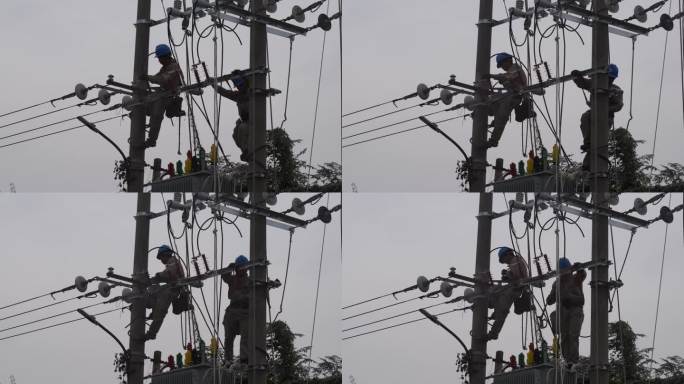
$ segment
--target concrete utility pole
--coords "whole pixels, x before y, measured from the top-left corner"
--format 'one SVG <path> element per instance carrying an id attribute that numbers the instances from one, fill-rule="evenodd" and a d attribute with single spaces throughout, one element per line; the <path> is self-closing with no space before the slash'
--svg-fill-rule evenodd
<path id="1" fill-rule="evenodd" d="M 266 327 L 267 270 L 266 237 L 266 218 L 262 215 L 253 215 L 250 221 L 250 261 L 257 264 L 251 271 L 251 277 L 255 283 L 250 285 L 249 318 L 249 366 L 248 383 L 253 384 L 266 384 L 267 374 Z M 252 75 L 251 80 L 250 119 L 250 142 L 248 147 L 250 154 L 250 176 L 249 187 L 252 203 L 259 206 L 265 206 L 263 194 L 266 190 L 265 170 L 266 158 L 265 144 L 266 140 L 266 72 L 260 72 Z M 264 68 L 267 66 L 267 33 L 265 24 L 253 20 L 250 27 L 250 69 Z M 250 0 L 250 6 L 251 12 L 261 15 L 265 15 L 264 2 L 257 0 Z"/>
<path id="2" fill-rule="evenodd" d="M 473 313 L 471 343 L 471 358 L 469 368 L 470 384 L 484 384 L 486 375 L 487 342 L 485 338 L 487 333 L 488 303 L 487 295 L 488 289 L 488 278 L 490 270 L 491 231 L 492 225 L 492 205 L 493 197 L 491 193 L 479 193 L 478 227 L 476 255 L 475 277 L 477 281 L 475 285 L 475 298 L 472 309 Z"/>
<path id="3" fill-rule="evenodd" d="M 473 113 L 473 120 L 471 142 L 471 170 L 469 183 L 471 192 L 484 192 L 486 180 L 487 148 L 486 149 L 488 119 L 487 106 L 483 104 L 475 107 Z M 490 65 L 492 30 L 493 0 L 480 0 L 478 27 L 478 34 L 476 60 L 476 72 L 475 76 L 476 84 L 480 84 L 484 74 L 490 74 Z M 475 95 L 475 101 L 476 105 L 486 101 L 488 97 L 488 89 L 481 88 Z"/>
<path id="4" fill-rule="evenodd" d="M 145 106 L 141 103 L 147 95 L 142 82 L 138 80 L 141 75 L 147 74 L 148 70 L 149 50 L 149 40 L 151 5 L 151 0 L 138 0 L 137 10 L 135 48 L 133 76 L 133 83 L 135 87 L 134 94 L 134 105 L 140 103 L 132 109 L 131 113 L 130 138 L 129 152 L 130 166 L 127 175 L 127 186 L 129 192 L 142 192 L 145 166 L 145 147 L 144 149 L 146 119 Z"/>
<path id="5" fill-rule="evenodd" d="M 608 73 L 600 73 L 593 76 L 592 112 L 591 151 L 591 169 L 593 173 L 592 191 L 594 204 L 607 207 L 607 193 L 609 192 L 608 171 L 609 99 L 608 91 L 609 87 Z M 609 379 L 608 370 L 608 314 L 609 288 L 607 284 L 609 275 L 608 264 L 595 267 L 592 271 L 591 291 L 592 295 L 591 314 L 591 368 L 590 380 L 591 384 L 607 384 Z M 607 23 L 594 22 L 592 28 L 592 68 L 606 68 L 609 63 L 609 32 Z M 592 261 L 608 262 L 608 222 L 609 218 L 605 215 L 595 213 L 592 222 Z M 608 12 L 607 0 L 593 0 L 592 5 L 593 12 L 606 16 Z"/>
<path id="6" fill-rule="evenodd" d="M 149 193 L 138 193 L 137 200 L 137 210 L 135 218 L 136 223 L 133 270 L 132 278 L 134 279 L 133 292 L 130 311 L 131 315 L 129 346 L 130 357 L 127 367 L 128 384 L 142 384 L 144 375 L 145 347 L 145 326 L 146 310 L 145 301 L 142 294 L 146 288 L 144 281 L 148 274 L 149 225 L 150 221 L 149 211 L 151 197 Z"/>

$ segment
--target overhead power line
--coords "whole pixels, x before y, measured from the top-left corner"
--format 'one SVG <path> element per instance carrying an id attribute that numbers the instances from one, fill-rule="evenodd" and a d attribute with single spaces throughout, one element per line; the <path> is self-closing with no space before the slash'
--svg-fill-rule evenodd
<path id="1" fill-rule="evenodd" d="M 28 325 L 33 324 L 54 318 L 66 315 L 66 314 L 73 313 L 77 312 L 79 309 L 83 310 L 97 306 L 110 303 L 117 301 L 121 299 L 121 296 L 111 299 L 98 303 L 92 304 L 87 306 L 72 310 L 67 311 L 57 314 L 49 316 L 35 320 L 17 325 L 2 329 L 0 329 L 0 333 L 10 330 L 22 327 Z"/>
<path id="2" fill-rule="evenodd" d="M 89 100 L 77 104 L 61 108 L 51 111 L 30 117 L 0 126 L 0 129 L 21 123 L 52 114 L 66 110 L 76 107 L 80 107 L 84 105 L 95 104 L 98 99 L 97 98 Z"/>
<path id="3" fill-rule="evenodd" d="M 78 116 L 76 116 L 44 125 L 15 133 L 8 135 L 0 137 L 0 141 L 1 140 L 13 137 L 43 129 L 49 127 L 56 125 L 73 120 L 76 120 Z M 79 115 L 80 117 L 84 117 L 112 110 L 118 108 L 121 105 L 111 107 L 81 115 Z"/>
<path id="4" fill-rule="evenodd" d="M 347 340 L 374 333 L 389 329 L 395 328 L 401 326 L 421 321 L 427 320 L 426 316 L 421 318 L 404 322 L 385 327 L 366 332 L 342 338 L 342 340 Z M 433 315 L 433 316 L 438 317 L 442 315 L 457 311 L 463 310 L 463 308 L 458 308 L 446 311 Z"/>
<path id="5" fill-rule="evenodd" d="M 79 318 L 75 319 L 58 323 L 29 331 L 24 332 L 1 338 L 0 337 L 0 341 L 9 339 L 24 335 L 25 335 L 40 331 L 75 322 L 85 320 L 84 316 Z M 96 316 L 106 314 L 117 311 L 122 311 L 129 308 L 129 305 L 120 309 L 118 308 L 93 314 L 92 316 Z"/>
<path id="6" fill-rule="evenodd" d="M 364 327 L 392 319 L 400 317 L 405 316 L 412 313 L 418 312 L 422 309 L 425 310 L 446 304 L 453 303 L 453 299 L 449 301 L 443 302 L 424 307 L 395 315 L 377 320 L 366 323 L 348 328 L 342 330 L 342 332 L 346 332 L 352 330 Z"/>
<path id="7" fill-rule="evenodd" d="M 50 136 L 63 133 L 74 130 L 79 128 L 86 127 L 82 124 L 77 126 L 53 132 L 22 140 L 3 145 L 0 146 L 0 148 L 4 148 L 31 141 Z M 126 117 L 128 115 L 124 114 L 123 115 L 119 115 L 105 119 L 92 122 L 95 123 L 99 123 L 109 121 L 115 119 Z"/>
<path id="8" fill-rule="evenodd" d="M 353 146 L 373 141 L 411 131 L 426 127 L 425 123 L 418 126 L 400 131 L 395 132 L 388 134 L 357 142 L 349 144 L 343 145 L 342 148 L 352 147 Z M 434 122 L 437 124 L 465 117 L 470 116 L 470 114 L 464 114 L 466 115 L 461 115 L 454 117 L 441 120 Z"/>
<path id="9" fill-rule="evenodd" d="M 416 116 L 418 117 L 414 117 L 386 125 L 357 133 L 350 135 L 342 137 L 343 140 L 355 137 L 387 128 L 398 125 L 415 120 L 419 120 L 420 116 Z M 421 116 L 425 117 L 449 111 L 451 108 L 438 111 L 429 113 Z"/>

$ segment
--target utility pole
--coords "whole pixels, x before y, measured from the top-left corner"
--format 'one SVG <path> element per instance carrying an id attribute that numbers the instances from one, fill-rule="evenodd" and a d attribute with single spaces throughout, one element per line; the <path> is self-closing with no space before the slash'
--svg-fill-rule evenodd
<path id="1" fill-rule="evenodd" d="M 267 274 L 266 231 L 266 217 L 262 215 L 252 215 L 250 222 L 250 261 L 255 263 L 251 273 L 254 284 L 250 284 L 249 319 L 249 366 L 248 383 L 253 384 L 266 384 L 267 374 L 266 325 Z M 248 147 L 250 154 L 250 174 L 249 189 L 251 196 L 252 204 L 264 207 L 265 203 L 263 194 L 266 190 L 265 174 L 266 154 L 265 150 L 266 134 L 266 72 L 260 72 L 252 74 L 250 106 L 250 142 Z M 267 64 L 266 54 L 268 41 L 267 37 L 266 24 L 253 19 L 250 28 L 250 67 L 253 71 L 258 68 L 266 68 Z M 256 0 L 250 0 L 250 9 L 252 13 L 262 16 L 266 14 L 263 1 Z"/>
<path id="2" fill-rule="evenodd" d="M 607 284 L 609 275 L 608 266 L 608 216 L 595 212 L 592 221 L 592 261 L 607 263 L 596 266 L 592 271 L 591 291 L 592 295 L 591 326 L 591 369 L 590 380 L 591 384 L 607 384 L 609 379 L 608 372 L 608 314 L 609 288 Z M 608 179 L 608 170 L 609 100 L 608 90 L 609 82 L 607 73 L 600 72 L 592 77 L 593 87 L 593 93 L 591 143 L 591 169 L 593 173 L 592 194 L 593 203 L 603 207 L 607 207 Z M 592 65 L 594 69 L 607 67 L 609 63 L 609 27 L 607 23 L 599 22 L 594 22 L 592 28 Z M 593 0 L 592 5 L 593 12 L 607 17 L 608 7 L 606 0 Z"/>
<path id="3" fill-rule="evenodd" d="M 476 251 L 475 280 L 476 279 L 474 298 L 475 297 L 472 309 L 473 313 L 469 371 L 470 384 L 484 384 L 486 376 L 487 348 L 486 333 L 487 335 L 488 301 L 487 296 L 489 284 L 488 279 L 490 268 L 491 233 L 492 223 L 492 207 L 493 197 L 491 193 L 479 193 L 478 228 Z"/>
<path id="4" fill-rule="evenodd" d="M 142 384 L 144 375 L 146 310 L 143 294 L 146 288 L 145 281 L 148 275 L 149 224 L 150 220 L 149 211 L 150 209 L 150 193 L 138 193 L 137 200 L 137 210 L 135 218 L 136 223 L 135 238 L 133 272 L 132 277 L 134 281 L 130 312 L 131 316 L 129 344 L 129 359 L 127 367 L 128 384 Z"/>
<path id="5" fill-rule="evenodd" d="M 129 192 L 142 192 L 145 166 L 145 146 L 144 148 L 146 118 L 145 107 L 142 103 L 147 95 L 147 93 L 142 82 L 138 80 L 141 75 L 147 74 L 148 70 L 149 50 L 149 40 L 151 5 L 151 0 L 138 0 L 137 13 L 137 18 L 135 23 L 136 33 L 133 75 L 134 93 L 134 106 L 130 114 L 131 120 L 129 142 L 129 168 L 127 174 L 127 186 Z"/>
<path id="6" fill-rule="evenodd" d="M 145 290 L 144 279 L 148 274 L 149 226 L 150 193 L 143 193 L 143 185 L 145 157 L 145 150 L 144 146 L 146 117 L 145 108 L 142 102 L 148 94 L 138 79 L 144 74 L 148 73 L 149 36 L 151 9 L 151 0 L 138 0 L 137 10 L 135 47 L 133 77 L 134 91 L 134 107 L 131 113 L 131 121 L 129 141 L 129 167 L 127 175 L 127 183 L 128 191 L 138 193 L 137 201 L 133 272 L 133 298 L 131 304 L 131 316 L 129 346 L 129 358 L 127 366 L 128 384 L 142 384 L 144 375 L 145 347 L 146 306 L 142 294 Z"/>
<path id="7" fill-rule="evenodd" d="M 478 29 L 478 34 L 476 60 L 476 70 L 475 79 L 479 89 L 475 94 L 475 105 L 473 113 L 473 120 L 471 142 L 471 170 L 469 180 L 470 192 L 484 192 L 486 179 L 487 149 L 486 145 L 487 141 L 487 134 L 488 118 L 487 107 L 485 103 L 488 97 L 488 89 L 479 86 L 485 74 L 489 74 L 490 65 L 492 30 L 493 0 L 480 0 L 479 17 L 477 25 Z"/>

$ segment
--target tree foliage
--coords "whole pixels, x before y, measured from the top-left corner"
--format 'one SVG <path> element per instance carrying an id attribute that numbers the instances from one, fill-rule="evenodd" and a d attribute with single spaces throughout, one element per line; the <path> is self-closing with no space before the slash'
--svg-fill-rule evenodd
<path id="1" fill-rule="evenodd" d="M 285 321 L 278 320 L 269 324 L 267 332 L 267 349 L 269 353 L 269 365 L 268 384 L 302 384 L 306 383 L 321 384 L 342 384 L 342 359 L 338 356 L 334 355 L 322 357 L 318 362 L 308 359 L 308 354 L 310 347 L 295 348 L 294 340 L 303 335 L 293 333 Z"/>

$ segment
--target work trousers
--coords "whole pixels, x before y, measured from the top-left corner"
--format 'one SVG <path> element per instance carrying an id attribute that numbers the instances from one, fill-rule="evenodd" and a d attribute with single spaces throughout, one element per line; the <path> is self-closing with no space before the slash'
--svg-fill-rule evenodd
<path id="1" fill-rule="evenodd" d="M 583 311 L 583 307 L 562 307 L 561 312 L 560 319 L 557 318 L 557 313 L 555 310 L 549 315 L 551 323 L 551 329 L 554 334 L 560 334 L 560 340 L 561 352 L 568 363 L 574 364 L 578 362 L 579 358 L 579 340 L 584 316 Z M 560 330 L 556 329 L 557 321 L 559 320 Z"/>
<path id="2" fill-rule="evenodd" d="M 147 113 L 150 117 L 149 124 L 150 127 L 148 140 L 151 142 L 156 143 L 159 135 L 162 122 L 167 108 L 172 98 L 165 97 L 161 97 L 156 100 L 152 101 L 148 106 Z"/>
<path id="3" fill-rule="evenodd" d="M 490 103 L 488 114 L 495 117 L 493 122 L 494 128 L 490 140 L 489 140 L 491 144 L 497 145 L 501 137 L 512 112 L 522 101 L 522 96 L 515 93 L 507 93 L 499 100 L 491 104 Z"/>
<path id="4" fill-rule="evenodd" d="M 150 289 L 150 295 L 147 303 L 147 307 L 152 309 L 152 321 L 147 334 L 153 338 L 155 338 L 162 324 L 170 306 L 173 300 L 178 294 L 177 288 L 161 286 L 162 287 L 154 287 Z"/>
<path id="5" fill-rule="evenodd" d="M 248 122 L 237 119 L 235 127 L 232 136 L 236 144 L 242 152 L 240 158 L 244 161 L 248 161 L 249 145 L 249 139 L 250 135 Z"/>
<path id="6" fill-rule="evenodd" d="M 580 128 L 583 138 L 583 144 L 586 153 L 583 162 L 583 168 L 588 170 L 590 166 L 591 135 L 591 110 L 587 110 L 581 115 L 580 124 Z M 612 127 L 614 119 L 612 114 L 609 114 L 609 127 Z"/>
<path id="7" fill-rule="evenodd" d="M 248 331 L 247 327 L 248 321 L 248 308 L 237 308 L 229 306 L 226 310 L 223 321 L 225 336 L 225 360 L 229 362 L 233 360 L 234 355 L 233 350 L 233 346 L 236 336 L 240 334 L 240 362 L 247 362 L 248 356 Z"/>
<path id="8" fill-rule="evenodd" d="M 521 296 L 523 290 L 519 288 L 513 289 L 508 288 L 494 293 L 490 296 L 489 303 L 490 308 L 494 308 L 493 316 L 494 320 L 494 323 L 489 333 L 490 337 L 494 339 L 497 338 L 503 326 L 511 307 L 516 299 Z"/>

